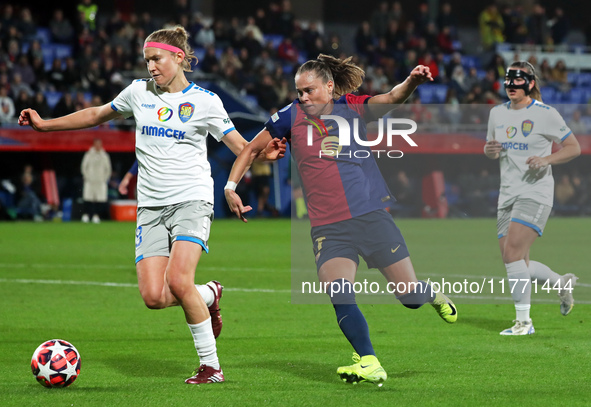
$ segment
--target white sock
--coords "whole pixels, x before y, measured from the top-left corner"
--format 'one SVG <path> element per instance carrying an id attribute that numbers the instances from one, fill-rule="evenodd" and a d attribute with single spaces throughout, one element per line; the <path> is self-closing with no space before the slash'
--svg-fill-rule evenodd
<path id="1" fill-rule="evenodd" d="M 539 284 L 543 284 L 547 281 L 549 281 L 550 287 L 554 287 L 557 282 L 560 281 L 562 276 L 552 270 L 546 265 L 536 261 L 530 260 L 529 263 L 529 270 L 532 281 L 534 278 Z"/>
<path id="2" fill-rule="evenodd" d="M 219 361 L 217 354 L 216 342 L 214 336 L 211 324 L 211 318 L 208 319 L 198 324 L 188 324 L 193 337 L 196 350 L 200 361 L 200 365 L 212 366 L 215 370 L 220 368 Z"/>
<path id="3" fill-rule="evenodd" d="M 516 319 L 519 321 L 529 321 L 530 319 L 529 313 L 531 306 L 531 280 L 530 272 L 526 263 L 525 260 L 519 260 L 505 265 L 508 277 L 508 288 L 511 292 L 512 297 L 515 305 L 516 313 Z"/>
<path id="4" fill-rule="evenodd" d="M 529 304 L 515 304 L 516 314 L 516 320 L 523 322 L 530 321 L 530 311 L 531 305 Z"/>
<path id="5" fill-rule="evenodd" d="M 198 285 L 196 284 L 195 286 L 203 299 L 207 306 L 208 307 L 212 305 L 215 298 L 214 296 L 214 292 L 206 285 Z"/>

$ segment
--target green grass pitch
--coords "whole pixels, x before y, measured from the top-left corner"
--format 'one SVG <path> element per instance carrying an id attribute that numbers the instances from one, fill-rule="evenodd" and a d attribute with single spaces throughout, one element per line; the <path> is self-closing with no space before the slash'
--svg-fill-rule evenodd
<path id="1" fill-rule="evenodd" d="M 590 218 L 551 218 L 544 237 L 535 243 L 530 257 L 548 265 L 560 273 L 573 272 L 581 278 L 575 292 L 576 305 L 570 316 L 562 317 L 555 294 L 538 293 L 531 312 L 537 334 L 525 337 L 502 337 L 497 333 L 510 326 L 515 313 L 508 294 L 457 296 L 459 319 L 453 326 L 443 323 L 429 305 L 415 311 L 393 304 L 360 304 L 369 324 L 375 350 L 390 377 L 381 388 L 365 383 L 353 386 L 341 382 L 336 375 L 336 367 L 351 363 L 352 350 L 340 332 L 330 304 L 292 304 L 292 252 L 314 276 L 313 256 L 308 231 L 294 233 L 294 248 L 289 244 L 292 236 L 289 220 L 250 220 L 247 225 L 235 220 L 214 221 L 210 242 L 211 254 L 203 256 L 195 278 L 201 283 L 216 278 L 226 286 L 221 306 L 225 326 L 217 344 L 226 383 L 196 386 L 182 382 L 197 365 L 197 357 L 181 309 L 147 310 L 139 295 L 133 260 L 134 224 L 106 222 L 99 225 L 75 223 L 0 223 L 0 406 L 340 406 L 508 406 L 588 406 L 591 375 L 591 287 Z M 495 219 L 477 220 L 402 220 L 398 222 L 408 244 L 418 277 L 424 279 L 501 279 L 505 273 L 497 247 Z M 34 349 L 44 341 L 55 338 L 71 341 L 81 353 L 81 376 L 67 389 L 45 389 L 36 382 L 28 366 Z M 366 271 L 357 276 L 376 275 Z"/>

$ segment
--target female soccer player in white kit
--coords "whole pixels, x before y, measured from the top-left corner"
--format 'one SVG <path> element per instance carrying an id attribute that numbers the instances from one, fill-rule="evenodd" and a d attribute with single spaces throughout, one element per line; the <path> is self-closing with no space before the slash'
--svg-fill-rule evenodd
<path id="1" fill-rule="evenodd" d="M 247 143 L 234 126 L 217 95 L 188 81 L 183 71 L 190 71 L 191 60 L 196 59 L 187 41 L 188 37 L 184 27 L 177 27 L 155 31 L 145 40 L 144 55 L 151 78 L 136 80 L 119 94 L 111 103 L 82 110 L 66 116 L 50 120 L 42 120 L 34 109 L 25 109 L 20 113 L 19 125 L 29 125 L 38 131 L 73 130 L 92 127 L 116 118 L 134 116 L 136 123 L 136 154 L 139 165 L 137 226 L 136 233 L 136 265 L 140 292 L 147 307 L 155 310 L 177 305 L 182 307 L 193 338 L 201 365 L 186 382 L 193 384 L 223 382 L 224 378 L 218 359 L 215 338 L 219 333 L 222 323 L 218 305 L 223 288 L 216 280 L 202 286 L 194 286 L 195 270 L 203 250 L 208 251 L 208 241 L 213 212 L 213 181 L 207 159 L 206 139 L 208 132 L 218 141 L 223 141 L 235 154 L 239 154 Z M 275 143 L 266 159 L 280 158 L 285 150 Z"/>
<path id="2" fill-rule="evenodd" d="M 503 330 L 500 335 L 527 335 L 535 332 L 530 316 L 531 300 L 531 281 L 535 281 L 538 287 L 549 287 L 559 294 L 561 313 L 566 316 L 572 309 L 574 302 L 572 293 L 577 277 L 573 274 L 559 275 L 543 264 L 529 259 L 529 250 L 536 238 L 542 234 L 553 205 L 554 183 L 551 165 L 566 163 L 581 154 L 579 144 L 561 116 L 553 107 L 543 104 L 536 74 L 532 65 L 526 62 L 515 62 L 510 65 L 505 78 L 505 88 L 510 101 L 492 108 L 489 116 L 487 139 L 484 151 L 487 158 L 500 160 L 501 184 L 498 205 L 497 227 L 500 249 L 507 272 L 511 294 L 515 304 L 516 316 L 513 327 Z M 552 142 L 560 143 L 563 148 L 552 154 Z"/>

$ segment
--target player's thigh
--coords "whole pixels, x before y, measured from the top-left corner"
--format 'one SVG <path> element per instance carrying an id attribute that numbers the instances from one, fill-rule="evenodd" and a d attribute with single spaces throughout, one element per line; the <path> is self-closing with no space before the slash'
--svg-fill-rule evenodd
<path id="1" fill-rule="evenodd" d="M 193 285 L 196 268 L 203 250 L 208 251 L 208 243 L 213 215 L 213 204 L 202 201 L 187 201 L 171 206 L 165 222 L 171 233 L 172 246 L 166 276 L 169 285 Z"/>
<path id="2" fill-rule="evenodd" d="M 503 259 L 505 263 L 508 263 L 520 260 L 525 260 L 533 243 L 538 237 L 538 233 L 531 228 L 520 223 L 515 222 L 511 222 L 507 234 L 503 251 Z"/>
<path id="3" fill-rule="evenodd" d="M 389 283 L 393 283 L 397 285 L 397 290 L 398 295 L 402 295 L 414 290 L 414 286 L 409 283 L 414 283 L 418 282 L 410 257 L 407 257 L 399 261 L 386 267 L 379 269 Z"/>
<path id="4" fill-rule="evenodd" d="M 340 279 L 344 279 L 354 283 L 358 265 L 355 261 L 348 258 L 340 257 L 335 257 L 324 262 L 318 271 L 318 277 L 320 282 L 327 283 Z"/>
<path id="5" fill-rule="evenodd" d="M 395 264 L 396 264 L 409 257 L 409 252 L 405 241 L 400 230 L 397 226 L 389 213 L 384 210 L 378 210 L 359 217 L 360 222 L 358 226 L 357 239 L 356 243 L 362 256 L 366 262 L 369 268 L 375 268 L 384 270 Z M 412 271 L 412 266 L 408 261 L 398 265 L 395 269 L 407 269 Z M 402 265 L 408 263 L 410 267 Z"/>
<path id="6" fill-rule="evenodd" d="M 202 246 L 190 241 L 174 241 L 166 269 L 166 277 L 169 282 L 173 280 L 180 279 L 184 282 L 188 282 L 193 285 L 195 275 L 195 271 L 203 251 Z"/>
<path id="7" fill-rule="evenodd" d="M 549 217 L 552 207 L 548 205 L 542 204 L 531 199 L 518 199 L 513 205 L 511 211 L 509 224 L 503 248 L 503 255 L 505 262 L 511 261 L 515 261 L 528 258 L 529 249 L 538 236 L 542 236 L 544 229 Z"/>

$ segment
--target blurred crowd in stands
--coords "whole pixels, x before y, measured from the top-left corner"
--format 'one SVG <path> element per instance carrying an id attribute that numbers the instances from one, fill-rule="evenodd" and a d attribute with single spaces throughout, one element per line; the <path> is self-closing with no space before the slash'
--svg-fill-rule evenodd
<path id="1" fill-rule="evenodd" d="M 293 72 L 301 63 L 322 53 L 341 57 L 346 55 L 338 35 L 324 31 L 322 22 L 298 20 L 293 12 L 290 0 L 269 3 L 268 7 L 254 10 L 251 16 L 211 19 L 191 10 L 188 0 L 175 0 L 169 16 L 152 17 L 149 13 L 123 15 L 118 11 L 105 13 L 91 0 L 83 0 L 78 6 L 75 20 L 67 19 L 72 10 L 52 9 L 47 24 L 40 25 L 41 16 L 33 16 L 29 7 L 7 3 L 0 8 L 0 121 L 11 121 L 25 105 L 33 107 L 46 117 L 56 116 L 89 106 L 108 102 L 135 77 L 148 77 L 142 53 L 143 38 L 157 28 L 179 24 L 189 31 L 193 46 L 200 61 L 194 70 L 223 78 L 232 84 L 246 97 L 252 98 L 267 111 L 280 108 L 294 99 Z M 371 95 L 385 92 L 405 78 L 414 66 L 421 64 L 429 66 L 437 84 L 446 85 L 434 98 L 424 97 L 423 103 L 498 103 L 503 100 L 501 80 L 509 63 L 493 51 L 485 62 L 479 56 L 463 54 L 456 14 L 451 2 L 442 2 L 439 10 L 430 10 L 427 3 L 420 3 L 416 11 L 404 9 L 400 1 L 383 2 L 356 28 L 354 60 L 367 71 L 367 78 L 360 92 Z M 484 8 L 478 19 L 483 48 L 488 49 L 499 43 L 561 44 L 569 34 L 569 23 L 561 8 L 548 12 L 537 3 L 528 16 L 521 7 L 491 5 Z M 537 61 L 534 55 L 530 60 L 538 69 L 543 86 L 551 86 L 563 92 L 570 90 L 569 73 L 564 61 L 558 61 L 551 67 L 547 60 Z"/>
<path id="2" fill-rule="evenodd" d="M 550 11 L 536 3 L 528 14 L 519 6 L 484 6 L 480 15 L 474 17 L 474 27 L 479 29 L 482 52 L 478 55 L 466 55 L 460 40 L 460 29 L 452 2 L 442 1 L 438 10 L 431 10 L 427 2 L 404 8 L 400 1 L 381 2 L 355 29 L 353 44 L 343 45 L 340 35 L 326 31 L 323 22 L 301 20 L 294 14 L 290 0 L 270 1 L 267 7 L 254 9 L 252 15 L 213 19 L 192 9 L 189 0 L 174 0 L 169 15 L 152 16 L 149 12 L 124 14 L 118 11 L 106 13 L 92 0 L 82 0 L 75 10 L 59 9 L 59 2 L 44 11 L 47 15 L 33 15 L 26 3 L 7 2 L 0 5 L 0 125 L 14 124 L 22 108 L 33 107 L 44 117 L 57 117 L 87 107 L 109 102 L 134 78 L 148 77 L 142 51 L 144 38 L 154 30 L 179 24 L 187 28 L 199 62 L 194 68 L 196 75 L 209 75 L 231 83 L 240 97 L 253 100 L 267 112 L 273 112 L 297 98 L 292 75 L 301 63 L 322 53 L 343 57 L 353 52 L 354 62 L 366 70 L 366 79 L 359 93 L 373 95 L 385 92 L 404 79 L 416 64 L 428 65 L 434 77 L 434 84 L 420 87 L 409 102 L 416 106 L 412 113 L 418 118 L 433 114 L 420 106 L 426 103 L 445 104 L 445 120 L 459 122 L 459 104 L 496 104 L 505 100 L 502 84 L 508 62 L 495 49 L 495 45 L 503 43 L 558 45 L 567 42 L 571 25 L 560 6 Z M 589 134 L 591 130 L 591 109 L 586 106 L 591 98 L 591 72 L 574 72 L 560 59 L 552 67 L 547 59 L 538 60 L 533 56 L 528 59 L 537 69 L 541 81 L 543 98 L 549 102 L 578 103 L 565 117 L 575 134 Z M 580 208 L 589 207 L 589 180 L 582 175 L 570 174 L 570 188 L 565 179 L 557 177 L 557 201 L 566 207 L 574 202 Z M 464 213 L 475 192 L 469 181 L 457 179 L 450 182 L 448 201 Z M 498 185 L 478 197 L 494 203 L 496 197 L 490 195 Z M 559 198 L 558 186 L 568 194 L 574 191 L 569 198 Z M 474 117 L 481 124 L 486 124 L 487 117 Z M 397 181 L 403 186 L 405 176 Z"/>

